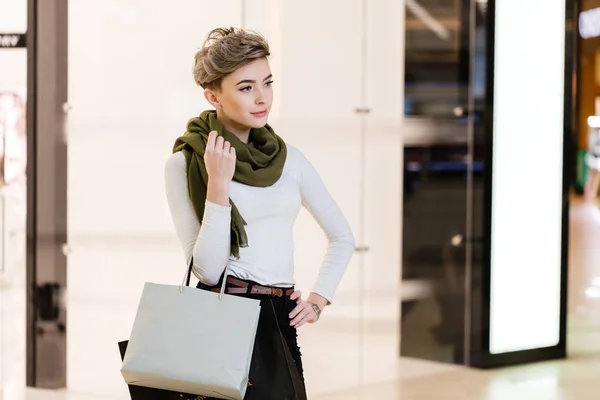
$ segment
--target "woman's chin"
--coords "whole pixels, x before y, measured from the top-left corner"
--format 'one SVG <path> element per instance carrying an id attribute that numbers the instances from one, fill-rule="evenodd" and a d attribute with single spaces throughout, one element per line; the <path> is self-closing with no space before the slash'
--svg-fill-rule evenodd
<path id="1" fill-rule="evenodd" d="M 258 119 L 251 121 L 250 125 L 250 128 L 257 129 L 263 128 L 267 123 L 268 118 L 266 117 Z"/>

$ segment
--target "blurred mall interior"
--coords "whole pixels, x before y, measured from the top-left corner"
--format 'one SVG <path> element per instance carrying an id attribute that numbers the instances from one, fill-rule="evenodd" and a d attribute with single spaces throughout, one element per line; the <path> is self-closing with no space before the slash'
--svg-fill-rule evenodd
<path id="1" fill-rule="evenodd" d="M 357 248 L 334 299 L 318 323 L 299 329 L 309 399 L 462 399 L 511 400 L 598 399 L 600 366 L 600 0 L 307 0 L 301 1 L 261 0 L 0 0 L 0 400 L 128 400 L 117 343 L 128 338 L 145 281 L 178 285 L 186 269 L 164 194 L 164 164 L 187 120 L 209 106 L 191 77 L 192 57 L 211 28 L 236 25 L 262 32 L 270 42 L 275 97 L 269 123 L 309 158 L 346 215 L 355 234 Z M 296 286 L 307 291 L 317 275 L 328 242 L 307 211 L 302 209 L 295 227 Z"/>

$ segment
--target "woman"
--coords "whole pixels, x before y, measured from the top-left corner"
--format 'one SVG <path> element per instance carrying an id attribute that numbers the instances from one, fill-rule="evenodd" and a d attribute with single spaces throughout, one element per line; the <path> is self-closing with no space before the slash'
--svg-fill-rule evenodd
<path id="1" fill-rule="evenodd" d="M 273 82 L 268 60 L 269 48 L 265 39 L 257 33 L 235 28 L 227 29 L 219 28 L 210 32 L 203 46 L 195 55 L 194 79 L 204 90 L 205 99 L 216 109 L 202 112 L 199 117 L 189 120 L 185 134 L 176 140 L 172 154 L 166 164 L 166 193 L 175 228 L 186 257 L 199 281 L 198 287 L 217 291 L 227 267 L 226 293 L 261 299 L 261 310 L 246 399 L 294 399 L 293 391 L 304 390 L 304 377 L 296 330 L 305 324 L 316 322 L 324 308 L 329 305 L 354 250 L 354 238 L 348 223 L 313 167 L 300 151 L 284 142 L 267 123 L 273 97 Z M 308 209 L 328 237 L 329 246 L 312 290 L 306 298 L 294 287 L 293 224 L 302 205 Z M 286 340 L 282 350 L 279 329 Z M 286 368 L 285 355 L 290 360 L 291 368 Z"/>

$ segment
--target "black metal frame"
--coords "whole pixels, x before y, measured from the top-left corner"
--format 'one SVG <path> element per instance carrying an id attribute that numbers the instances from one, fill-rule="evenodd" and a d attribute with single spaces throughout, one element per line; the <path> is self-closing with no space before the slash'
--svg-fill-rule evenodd
<path id="1" fill-rule="evenodd" d="M 67 36 L 68 0 L 28 0 L 27 63 L 27 204 L 26 319 L 26 386 L 53 389 L 66 387 L 66 305 L 62 301 L 66 286 L 66 255 L 63 248 L 67 241 L 67 150 L 64 132 L 64 118 L 63 105 L 67 99 Z"/>
<path id="2" fill-rule="evenodd" d="M 490 353 L 491 262 L 491 235 L 492 211 L 491 207 L 492 195 L 493 124 L 494 106 L 494 82 L 495 0 L 488 0 L 487 29 L 486 105 L 485 120 L 486 134 L 485 203 L 488 205 L 485 210 L 484 225 L 484 232 L 488 233 L 484 238 L 483 249 L 484 259 L 480 288 L 478 292 L 479 298 L 474 297 L 475 301 L 480 300 L 482 304 L 474 310 L 473 332 L 480 332 L 473 344 L 470 365 L 479 368 L 491 368 L 535 362 L 566 357 L 567 351 L 566 335 L 567 331 L 567 296 L 569 229 L 569 191 L 571 175 L 571 158 L 570 145 L 573 132 L 572 75 L 575 70 L 575 47 L 577 31 L 576 14 L 578 0 L 566 0 L 565 63 L 565 76 L 563 164 L 561 261 L 560 323 L 559 342 L 556 346 L 551 347 L 497 354 Z"/>
<path id="3" fill-rule="evenodd" d="M 27 182 L 27 210 L 26 229 L 27 235 L 26 250 L 27 254 L 26 261 L 26 291 L 27 295 L 26 308 L 26 382 L 27 386 L 36 386 L 37 352 L 35 329 L 36 312 L 35 297 L 35 290 L 37 279 L 37 250 L 37 236 L 36 232 L 37 222 L 37 183 L 36 179 L 37 163 L 37 55 L 38 42 L 37 38 L 38 16 L 37 0 L 27 0 L 28 11 L 27 48 L 27 119 L 26 123 L 27 137 L 27 164 L 26 168 Z"/>

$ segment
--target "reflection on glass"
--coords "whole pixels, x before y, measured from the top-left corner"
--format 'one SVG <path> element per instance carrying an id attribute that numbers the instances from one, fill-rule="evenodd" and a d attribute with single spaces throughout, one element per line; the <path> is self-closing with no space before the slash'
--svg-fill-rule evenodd
<path id="1" fill-rule="evenodd" d="M 468 43 L 463 40 L 468 26 L 468 9 L 466 15 L 460 1 L 420 0 L 408 0 L 407 4 L 406 17 L 405 90 L 405 115 L 413 116 L 454 117 L 457 107 L 466 109 L 466 86 L 468 82 L 468 61 L 465 57 Z"/>
<path id="2" fill-rule="evenodd" d="M 471 233 L 467 228 L 468 215 L 475 217 L 472 226 L 480 226 L 483 164 L 483 136 L 477 124 L 481 118 L 485 93 L 485 40 L 484 7 L 479 3 L 471 10 L 471 1 L 455 0 L 412 0 L 406 2 L 405 107 L 404 164 L 403 285 L 426 286 L 429 290 L 404 301 L 402 307 L 401 355 L 453 363 L 463 363 L 465 359 L 465 277 L 468 255 L 474 263 L 480 262 L 479 248 L 480 230 Z M 473 121 L 475 128 L 470 136 L 469 125 Z M 473 208 L 468 210 L 469 198 L 473 199 Z M 472 11 L 476 17 L 472 24 Z M 467 254 L 469 247 L 474 250 Z"/>

